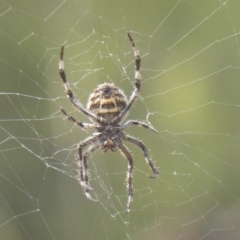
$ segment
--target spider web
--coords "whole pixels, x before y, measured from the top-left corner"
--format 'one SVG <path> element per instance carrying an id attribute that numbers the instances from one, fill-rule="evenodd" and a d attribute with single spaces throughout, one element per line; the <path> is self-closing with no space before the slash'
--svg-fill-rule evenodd
<path id="1" fill-rule="evenodd" d="M 139 1 L 34 1 L 26 3 L 7 0 L 1 1 L 0 20 L 1 51 L 0 58 L 1 80 L 0 147 L 1 151 L 0 170 L 0 239 L 144 239 L 181 240 L 214 239 L 240 239 L 240 196 L 239 185 L 240 129 L 239 125 L 240 113 L 240 33 L 239 2 L 233 0 L 189 1 L 185 0 Z M 95 189 L 92 194 L 100 203 L 94 203 L 86 199 L 78 182 L 76 160 L 76 149 L 79 142 L 91 134 L 80 129 L 64 118 L 60 110 L 60 106 L 80 121 L 89 122 L 87 118 L 73 108 L 65 93 L 58 72 L 60 46 L 65 43 L 65 69 L 70 86 L 81 103 L 86 104 L 89 95 L 98 84 L 105 82 L 116 83 L 129 97 L 134 87 L 134 55 L 126 34 L 129 30 L 142 56 L 142 82 L 141 95 L 127 118 L 149 122 L 159 131 L 158 135 L 143 128 L 131 127 L 125 132 L 142 140 L 150 150 L 151 156 L 162 174 L 154 180 L 148 177 L 151 173 L 139 149 L 131 145 L 127 145 L 134 157 L 134 195 L 130 213 L 126 214 L 126 180 L 127 161 L 118 153 L 101 154 L 98 150 L 89 160 L 90 185 Z"/>

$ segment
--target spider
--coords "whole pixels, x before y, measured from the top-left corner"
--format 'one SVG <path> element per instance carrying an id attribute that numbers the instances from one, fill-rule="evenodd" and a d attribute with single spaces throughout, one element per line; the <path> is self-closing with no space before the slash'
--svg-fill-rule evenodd
<path id="1" fill-rule="evenodd" d="M 61 108 L 62 113 L 73 123 L 83 129 L 94 129 L 97 131 L 81 142 L 78 146 L 77 152 L 78 158 L 78 168 L 79 180 L 82 187 L 87 198 L 95 202 L 99 201 L 91 197 L 90 191 L 94 190 L 89 186 L 88 167 L 88 159 L 91 154 L 98 149 L 100 149 L 104 152 L 110 150 L 113 152 L 120 150 L 125 158 L 128 160 L 127 181 L 127 190 L 128 194 L 127 203 L 127 214 L 130 210 L 130 204 L 132 200 L 133 192 L 133 158 L 128 148 L 124 145 L 123 141 L 129 142 L 141 148 L 146 161 L 152 170 L 154 175 L 149 177 L 154 178 L 158 176 L 159 172 L 149 155 L 148 151 L 144 144 L 139 140 L 124 133 L 125 129 L 132 125 L 140 126 L 158 133 L 151 125 L 135 120 L 129 120 L 122 124 L 120 124 L 138 97 L 141 85 L 140 77 L 140 68 L 141 58 L 130 33 L 126 33 L 129 39 L 135 56 L 135 87 L 128 101 L 123 91 L 111 83 L 104 83 L 99 85 L 90 96 L 87 104 L 87 108 L 83 107 L 81 103 L 75 98 L 73 93 L 69 86 L 65 73 L 63 56 L 64 54 L 64 46 L 61 47 L 59 65 L 59 73 L 64 85 L 67 95 L 74 107 L 87 116 L 94 123 L 85 123 L 78 121 Z"/>

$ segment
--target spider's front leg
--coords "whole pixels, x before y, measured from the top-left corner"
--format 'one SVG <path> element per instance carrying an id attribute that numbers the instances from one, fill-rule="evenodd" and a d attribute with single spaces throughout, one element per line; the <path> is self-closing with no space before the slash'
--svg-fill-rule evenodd
<path id="1" fill-rule="evenodd" d="M 128 165 L 127 180 L 127 187 L 128 195 L 127 208 L 126 212 L 127 214 L 130 210 L 130 205 L 132 200 L 133 194 L 133 183 L 132 185 L 133 179 L 132 173 L 133 171 L 133 159 L 131 154 L 124 144 L 120 144 L 119 147 L 124 156 L 126 157 L 128 161 Z"/>
<path id="2" fill-rule="evenodd" d="M 131 42 L 135 57 L 135 62 L 136 66 L 135 64 L 136 69 L 135 74 L 135 85 L 137 89 L 137 93 L 138 91 L 139 93 L 141 84 L 140 81 L 141 76 L 140 74 L 140 70 L 141 60 L 139 52 L 140 51 L 136 48 L 135 43 L 131 36 L 129 32 L 128 31 L 127 35 L 130 41 Z"/>
<path id="3" fill-rule="evenodd" d="M 75 98 L 73 93 L 69 86 L 65 72 L 64 67 L 64 62 L 63 58 L 64 54 L 64 46 L 61 47 L 61 48 L 59 64 L 59 74 L 61 78 L 64 85 L 64 87 L 71 102 L 76 108 L 84 114 L 92 119 L 97 122 L 100 123 L 101 121 L 99 118 L 92 113 L 86 110 L 78 100 L 76 99 Z"/>
<path id="4" fill-rule="evenodd" d="M 131 36 L 129 32 L 128 31 L 127 35 L 130 41 L 134 52 L 135 60 L 135 88 L 128 102 L 126 107 L 115 117 L 111 120 L 111 124 L 116 124 L 116 123 L 121 121 L 121 119 L 123 119 L 126 114 L 130 109 L 134 103 L 136 101 L 140 91 L 141 83 L 140 78 L 141 80 L 140 70 L 141 62 L 141 58 L 139 52 L 140 51 L 136 48 L 135 43 Z"/>
<path id="5" fill-rule="evenodd" d="M 64 52 L 64 45 L 63 47 L 62 45 L 60 54 L 59 67 L 59 74 L 64 84 L 64 86 L 66 90 L 68 96 L 71 100 L 71 102 L 73 98 L 74 99 L 73 93 L 72 92 L 70 88 L 69 87 L 66 76 L 64 69 L 64 62 L 63 58 Z"/>
<path id="6" fill-rule="evenodd" d="M 97 145 L 92 145 L 83 155 L 82 153 L 83 149 L 91 144 L 94 144 L 96 139 L 96 137 L 94 136 L 89 138 L 88 138 L 79 144 L 78 151 L 78 155 L 79 161 L 78 170 L 80 181 L 80 183 L 84 190 L 84 194 L 85 194 L 87 198 L 95 202 L 98 202 L 98 200 L 96 200 L 90 195 L 89 191 L 90 191 L 94 190 L 88 184 L 89 180 L 88 179 L 88 170 L 87 159 L 92 152 L 96 150 L 99 146 Z"/>

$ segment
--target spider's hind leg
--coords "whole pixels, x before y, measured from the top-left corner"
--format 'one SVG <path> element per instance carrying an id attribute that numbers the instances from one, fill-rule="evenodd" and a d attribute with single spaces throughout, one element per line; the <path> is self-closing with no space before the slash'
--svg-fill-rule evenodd
<path id="1" fill-rule="evenodd" d="M 128 193 L 127 208 L 126 212 L 127 214 L 130 210 L 130 205 L 132 200 L 133 194 L 133 183 L 132 185 L 133 179 L 133 159 L 131 154 L 127 148 L 124 144 L 121 144 L 117 147 L 119 147 L 123 155 L 127 158 L 128 162 L 127 182 L 127 189 Z"/>
<path id="2" fill-rule="evenodd" d="M 92 189 L 89 185 L 88 171 L 88 167 L 87 160 L 91 153 L 95 151 L 99 146 L 100 145 L 94 145 L 95 143 L 95 136 L 88 138 L 79 144 L 78 151 L 78 156 L 79 160 L 78 169 L 80 183 L 84 190 L 84 193 L 86 197 L 90 200 L 95 201 L 93 202 L 98 202 L 98 200 L 94 199 L 89 192 L 89 191 L 93 191 L 93 187 Z M 83 149 L 90 145 L 90 146 L 86 151 L 83 155 L 82 153 Z"/>
<path id="3" fill-rule="evenodd" d="M 159 173 L 158 169 L 157 169 L 149 155 L 148 151 L 144 144 L 140 141 L 134 138 L 127 135 L 125 135 L 123 139 L 124 140 L 132 143 L 142 149 L 142 151 L 146 161 L 149 165 L 152 170 L 152 172 L 155 174 L 152 176 L 149 177 L 151 178 L 156 178 L 159 174 Z"/>

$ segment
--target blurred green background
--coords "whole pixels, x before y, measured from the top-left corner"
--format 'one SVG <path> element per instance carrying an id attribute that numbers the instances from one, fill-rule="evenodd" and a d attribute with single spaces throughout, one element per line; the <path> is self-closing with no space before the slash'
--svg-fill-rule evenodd
<path id="1" fill-rule="evenodd" d="M 184 1 L 170 0 L 152 1 L 93 1 L 13 1 L 8 0 L 0 2 L 0 64 L 1 74 L 0 87 L 0 239 L 6 240 L 17 239 L 57 239 L 133 239 L 189 240 L 196 239 L 213 240 L 240 239 L 240 193 L 238 184 L 240 180 L 240 126 L 240 94 L 240 2 L 236 0 Z M 126 180 L 127 161 L 118 153 L 102 154 L 98 152 L 89 159 L 89 169 L 91 176 L 91 185 L 95 190 L 93 194 L 100 202 L 95 204 L 86 199 L 77 181 L 76 152 L 77 144 L 92 133 L 82 131 L 64 118 L 59 110 L 61 106 L 80 121 L 89 122 L 86 117 L 74 110 L 64 91 L 58 72 L 60 45 L 65 44 L 65 69 L 70 86 L 79 100 L 85 105 L 89 95 L 98 84 L 105 82 L 115 83 L 129 96 L 134 88 L 134 55 L 126 34 L 129 30 L 142 56 L 142 85 L 140 98 L 127 118 L 150 122 L 160 133 L 155 134 L 145 129 L 133 127 L 126 130 L 129 134 L 142 140 L 150 150 L 152 158 L 162 174 L 155 180 L 147 178 L 151 173 L 139 149 L 128 144 L 134 157 L 134 196 L 130 213 L 126 215 Z"/>

